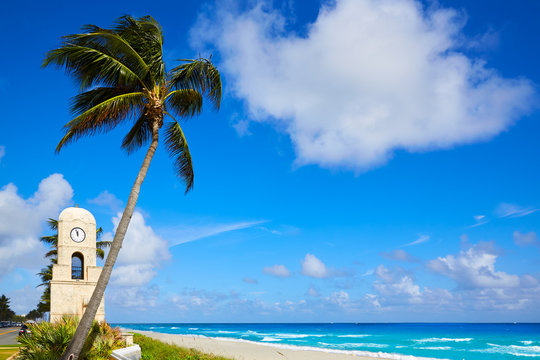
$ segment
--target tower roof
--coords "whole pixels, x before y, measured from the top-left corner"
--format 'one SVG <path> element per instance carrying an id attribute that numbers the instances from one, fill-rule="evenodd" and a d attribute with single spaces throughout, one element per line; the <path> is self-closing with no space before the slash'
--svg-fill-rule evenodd
<path id="1" fill-rule="evenodd" d="M 94 216 L 87 210 L 82 208 L 76 207 L 68 207 L 61 212 L 59 216 L 59 221 L 67 221 L 80 220 L 86 223 L 90 223 L 95 224 L 96 222 Z"/>

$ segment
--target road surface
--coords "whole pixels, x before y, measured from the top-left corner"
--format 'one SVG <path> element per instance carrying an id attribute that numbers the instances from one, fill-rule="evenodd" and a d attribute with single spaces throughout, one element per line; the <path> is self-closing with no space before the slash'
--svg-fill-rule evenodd
<path id="1" fill-rule="evenodd" d="M 18 335 L 18 331 L 21 327 L 10 327 L 6 328 L 0 328 L 0 345 L 8 345 L 17 344 L 17 340 L 16 339 Z"/>

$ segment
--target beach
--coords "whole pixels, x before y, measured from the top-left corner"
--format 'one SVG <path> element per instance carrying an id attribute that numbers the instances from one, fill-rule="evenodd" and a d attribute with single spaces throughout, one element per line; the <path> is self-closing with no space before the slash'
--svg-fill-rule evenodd
<path id="1" fill-rule="evenodd" d="M 294 349 L 291 347 L 287 348 L 280 346 L 260 344 L 252 342 L 235 340 L 213 338 L 200 336 L 156 333 L 158 332 L 135 330 L 136 332 L 163 342 L 197 350 L 206 353 L 222 356 L 236 360 L 282 360 L 286 359 L 291 360 L 371 360 L 375 359 L 382 360 L 390 360 L 392 359 L 381 357 L 370 357 L 366 356 L 342 353 L 338 351 L 333 352 L 310 350 L 298 348 Z M 134 331 L 129 329 L 124 329 L 128 331 Z"/>

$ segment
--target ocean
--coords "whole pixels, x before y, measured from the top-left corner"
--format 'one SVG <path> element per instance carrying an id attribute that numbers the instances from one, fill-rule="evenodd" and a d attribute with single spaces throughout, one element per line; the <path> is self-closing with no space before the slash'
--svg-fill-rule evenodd
<path id="1" fill-rule="evenodd" d="M 119 323 L 112 325 L 137 330 L 145 330 L 163 333 L 202 336 L 227 339 L 234 341 L 246 341 L 288 348 L 297 348 L 389 358 L 399 360 L 413 360 L 417 358 L 464 360 L 486 360 L 540 358 L 540 323 L 506 323 L 498 324 L 476 323 L 378 323 L 372 324 L 352 323 L 252 324 L 187 324 L 183 323 L 153 324 L 133 324 Z"/>

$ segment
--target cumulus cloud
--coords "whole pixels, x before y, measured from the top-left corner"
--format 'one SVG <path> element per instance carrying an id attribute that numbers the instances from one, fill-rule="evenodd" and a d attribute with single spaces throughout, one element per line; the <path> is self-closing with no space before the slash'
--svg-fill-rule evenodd
<path id="1" fill-rule="evenodd" d="M 344 306 L 348 303 L 349 299 L 349 295 L 346 291 L 341 290 L 340 291 L 332 293 L 331 297 L 330 298 L 331 303 L 332 303 L 336 304 L 340 306 Z"/>
<path id="2" fill-rule="evenodd" d="M 302 274 L 308 276 L 316 278 L 323 278 L 327 277 L 331 274 L 325 264 L 314 255 L 308 253 L 302 261 Z"/>
<path id="3" fill-rule="evenodd" d="M 156 270 L 162 263 L 170 258 L 167 241 L 163 239 L 155 233 L 151 226 L 147 225 L 145 219 L 140 211 L 136 210 L 133 214 L 120 252 L 114 269 L 112 275 L 112 284 L 122 286 L 141 286 L 147 284 L 156 274 Z M 114 232 L 116 232 L 121 216 L 121 212 L 117 216 L 112 219 L 114 224 Z M 112 234 L 108 233 L 103 237 L 107 240 L 112 240 Z"/>
<path id="4" fill-rule="evenodd" d="M 273 276 L 285 278 L 286 277 L 290 277 L 291 275 L 290 271 L 283 265 L 277 265 L 277 264 L 272 266 L 264 267 L 263 272 L 266 274 L 272 275 Z"/>
<path id="5" fill-rule="evenodd" d="M 419 259 L 411 255 L 405 251 L 401 249 L 399 249 L 389 252 L 382 252 L 381 255 L 386 258 L 393 260 L 407 262 L 417 262 L 420 260 Z"/>
<path id="6" fill-rule="evenodd" d="M 44 249 L 39 240 L 44 222 L 49 218 L 56 218 L 61 210 L 72 202 L 73 189 L 61 174 L 53 174 L 39 182 L 38 190 L 29 198 L 25 199 L 19 195 L 17 188 L 14 184 L 9 184 L 0 189 L 0 277 L 17 267 L 34 268 L 43 264 Z"/>
<path id="7" fill-rule="evenodd" d="M 106 293 L 106 299 L 108 304 L 121 308 L 128 308 L 132 309 L 135 308 L 139 310 L 145 310 L 156 307 L 159 302 L 160 291 L 158 285 L 152 285 L 147 287 L 124 287 L 119 291 L 109 289 Z"/>
<path id="8" fill-rule="evenodd" d="M 456 281 L 459 286 L 464 289 L 489 288 L 515 288 L 520 286 L 520 277 L 517 275 L 509 274 L 495 269 L 495 265 L 498 255 L 492 246 L 487 246 L 481 243 L 473 246 L 466 250 L 461 250 L 459 254 L 455 255 L 449 255 L 432 260 L 428 264 L 428 268 L 435 272 L 451 278 Z"/>
<path id="9" fill-rule="evenodd" d="M 373 284 L 374 294 L 367 294 L 364 299 L 369 305 L 378 310 L 394 310 L 398 308 L 404 308 L 411 309 L 409 305 L 414 305 L 414 311 L 422 312 L 429 309 L 438 308 L 438 311 L 450 305 L 454 295 L 445 289 L 434 289 L 427 287 L 422 288 L 416 282 L 413 274 L 399 267 L 390 269 L 381 264 L 375 270 L 376 279 Z"/>
<path id="10" fill-rule="evenodd" d="M 505 79 L 479 59 L 474 59 L 459 50 L 467 48 L 462 31 L 465 21 L 464 16 L 455 10 L 442 8 L 426 10 L 418 0 L 338 0 L 322 6 L 317 19 L 307 27 L 305 36 L 286 31 L 287 19 L 278 11 L 261 2 L 248 11 L 236 12 L 222 8 L 213 9 L 201 17 L 192 32 L 192 41 L 199 47 L 205 43 L 218 49 L 222 59 L 221 67 L 228 78 L 235 94 L 246 102 L 253 120 L 269 122 L 288 133 L 295 147 L 298 164 L 317 164 L 323 167 L 345 167 L 360 171 L 385 163 L 398 148 L 413 152 L 449 148 L 456 145 L 489 139 L 505 130 L 522 115 L 530 111 L 535 94 L 531 82 L 525 79 Z"/>
<path id="11" fill-rule="evenodd" d="M 381 264 L 376 268 L 375 273 L 378 279 L 374 284 L 375 289 L 384 296 L 395 295 L 404 295 L 416 297 L 421 296 L 420 287 L 414 283 L 412 276 L 399 267 L 391 270 Z"/>
<path id="12" fill-rule="evenodd" d="M 523 247 L 524 246 L 534 245 L 535 246 L 540 246 L 540 243 L 538 239 L 536 232 L 522 233 L 516 230 L 513 234 L 513 238 L 516 245 Z"/>
<path id="13" fill-rule="evenodd" d="M 109 207 L 111 210 L 116 212 L 120 210 L 122 206 L 122 201 L 118 199 L 115 195 L 110 193 L 106 190 L 102 192 L 95 198 L 91 199 L 88 200 L 89 203 L 98 205 L 103 206 Z"/>

